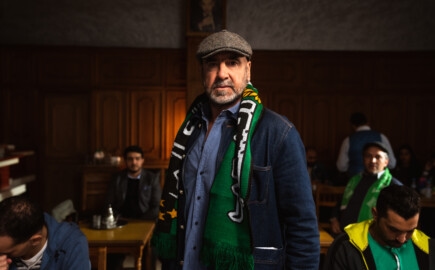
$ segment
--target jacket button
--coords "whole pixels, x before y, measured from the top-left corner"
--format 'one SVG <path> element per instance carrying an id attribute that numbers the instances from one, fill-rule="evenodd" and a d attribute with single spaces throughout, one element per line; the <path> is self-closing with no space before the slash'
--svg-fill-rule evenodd
<path id="1" fill-rule="evenodd" d="M 183 265 L 184 263 L 184 261 L 179 261 L 179 265 Z"/>
<path id="2" fill-rule="evenodd" d="M 184 193 L 184 191 L 183 190 L 179 190 L 179 194 L 183 195 Z"/>
<path id="3" fill-rule="evenodd" d="M 180 225 L 180 229 L 183 230 L 184 230 L 184 225 Z"/>

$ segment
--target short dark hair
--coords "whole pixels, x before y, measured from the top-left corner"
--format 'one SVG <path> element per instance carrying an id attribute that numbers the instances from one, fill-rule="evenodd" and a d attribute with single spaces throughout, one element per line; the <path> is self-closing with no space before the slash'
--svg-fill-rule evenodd
<path id="1" fill-rule="evenodd" d="M 36 203 L 32 201 L 25 195 L 20 195 L 7 198 L 0 202 L 0 235 L 10 237 L 14 240 L 14 244 L 20 244 L 25 242 L 42 229 L 45 223 L 44 218 L 44 213 L 41 207 Z"/>
<path id="2" fill-rule="evenodd" d="M 123 154 L 125 160 L 127 158 L 127 154 L 131 152 L 140 153 L 142 158 L 143 156 L 143 151 L 141 147 L 136 145 L 134 145 L 126 147 Z"/>
<path id="3" fill-rule="evenodd" d="M 399 185 L 393 184 L 388 186 L 381 190 L 377 200 L 376 206 L 377 212 L 379 217 L 387 217 L 387 210 L 392 210 L 400 216 L 407 220 L 412 217 L 419 213 L 421 208 L 420 201 L 420 195 L 413 189 L 409 187 L 404 185 Z"/>
<path id="4" fill-rule="evenodd" d="M 355 112 L 354 114 L 353 112 L 350 118 L 350 122 L 352 125 L 359 126 L 366 124 L 367 124 L 367 120 L 366 115 L 360 112 Z"/>

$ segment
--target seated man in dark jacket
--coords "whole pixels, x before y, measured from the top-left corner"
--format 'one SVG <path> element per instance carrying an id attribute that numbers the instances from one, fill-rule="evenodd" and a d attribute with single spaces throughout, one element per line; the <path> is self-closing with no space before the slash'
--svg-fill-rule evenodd
<path id="1" fill-rule="evenodd" d="M 106 203 L 111 205 L 115 214 L 124 218 L 143 219 L 156 220 L 158 215 L 161 193 L 160 177 L 158 173 L 154 173 L 143 168 L 144 159 L 143 154 L 143 150 L 138 146 L 129 146 L 124 151 L 123 155 L 126 168 L 115 175 L 110 185 Z M 110 254 L 108 257 L 108 270 L 121 269 L 125 256 L 124 254 Z M 145 266 L 145 261 L 141 263 Z"/>
<path id="2" fill-rule="evenodd" d="M 107 204 L 111 204 L 115 214 L 119 214 L 123 217 L 128 218 L 151 219 L 156 219 L 158 214 L 161 193 L 160 178 L 158 173 L 154 173 L 143 168 L 144 159 L 143 154 L 143 150 L 138 146 L 129 146 L 124 151 L 124 160 L 127 168 L 116 174 L 113 179 L 110 185 L 107 200 Z"/>
<path id="3" fill-rule="evenodd" d="M 412 188 L 402 185 L 391 185 L 381 190 L 376 205 L 372 210 L 373 219 L 368 220 L 348 225 L 345 229 L 345 232 L 336 238 L 328 251 L 324 265 L 324 270 L 395 269 L 429 269 L 429 237 L 417 229 L 420 215 L 420 197 Z"/>
<path id="4" fill-rule="evenodd" d="M 396 184 L 401 185 L 401 182 L 393 177 L 387 167 L 389 160 L 389 153 L 386 146 L 382 142 L 374 141 L 364 145 L 363 152 L 364 171 L 353 176 L 347 184 L 342 199 L 337 202 L 337 206 L 330 219 L 331 225 L 331 229 L 333 236 L 341 233 L 343 228 L 349 224 L 365 220 L 371 218 L 371 208 L 375 206 L 377 197 L 382 189 L 391 184 Z"/>

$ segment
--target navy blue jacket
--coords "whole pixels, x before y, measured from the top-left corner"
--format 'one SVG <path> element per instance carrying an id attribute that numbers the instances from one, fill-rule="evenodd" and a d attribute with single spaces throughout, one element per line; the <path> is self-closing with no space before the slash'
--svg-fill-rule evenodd
<path id="1" fill-rule="evenodd" d="M 262 117 L 252 138 L 252 172 L 249 198 L 247 203 L 252 234 L 255 269 L 318 269 L 320 252 L 319 235 L 310 179 L 307 170 L 304 146 L 294 125 L 284 117 L 264 108 Z M 184 210 L 185 202 L 183 196 L 179 196 L 178 223 L 178 255 L 177 262 L 164 262 L 163 269 L 179 269 L 183 258 L 185 237 L 182 229 L 185 224 Z M 226 150 L 235 131 L 236 120 L 234 119 L 223 125 L 222 136 L 219 146 L 217 165 L 221 163 Z M 194 132 L 190 137 L 192 141 L 196 139 L 199 128 L 196 128 Z M 184 177 L 182 173 L 178 188 L 183 190 Z M 200 118 L 192 117 L 191 121 L 196 121 L 198 125 L 204 124 Z M 190 141 L 187 145 L 187 153 L 192 145 Z M 274 248 L 262 249 L 256 247 L 272 247 Z"/>

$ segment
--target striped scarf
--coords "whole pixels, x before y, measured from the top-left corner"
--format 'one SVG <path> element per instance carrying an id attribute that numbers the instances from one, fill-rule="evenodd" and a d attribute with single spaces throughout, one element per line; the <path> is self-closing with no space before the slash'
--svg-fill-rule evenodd
<path id="1" fill-rule="evenodd" d="M 251 139 L 261 115 L 263 108 L 256 89 L 249 83 L 243 93 L 238 115 L 236 133 L 227 150 L 217 173 L 210 192 L 210 200 L 204 234 L 203 246 L 201 250 L 201 259 L 203 263 L 215 269 L 253 269 L 252 245 L 250 235 L 250 230 L 245 201 L 248 197 L 251 171 Z M 175 139 L 165 184 L 160 205 L 160 211 L 156 229 L 153 235 L 152 244 L 161 258 L 176 259 L 177 208 L 178 192 L 178 183 L 183 160 L 186 150 L 186 143 L 196 127 L 190 120 L 193 115 L 199 112 L 207 98 L 204 93 L 194 101 Z"/>

